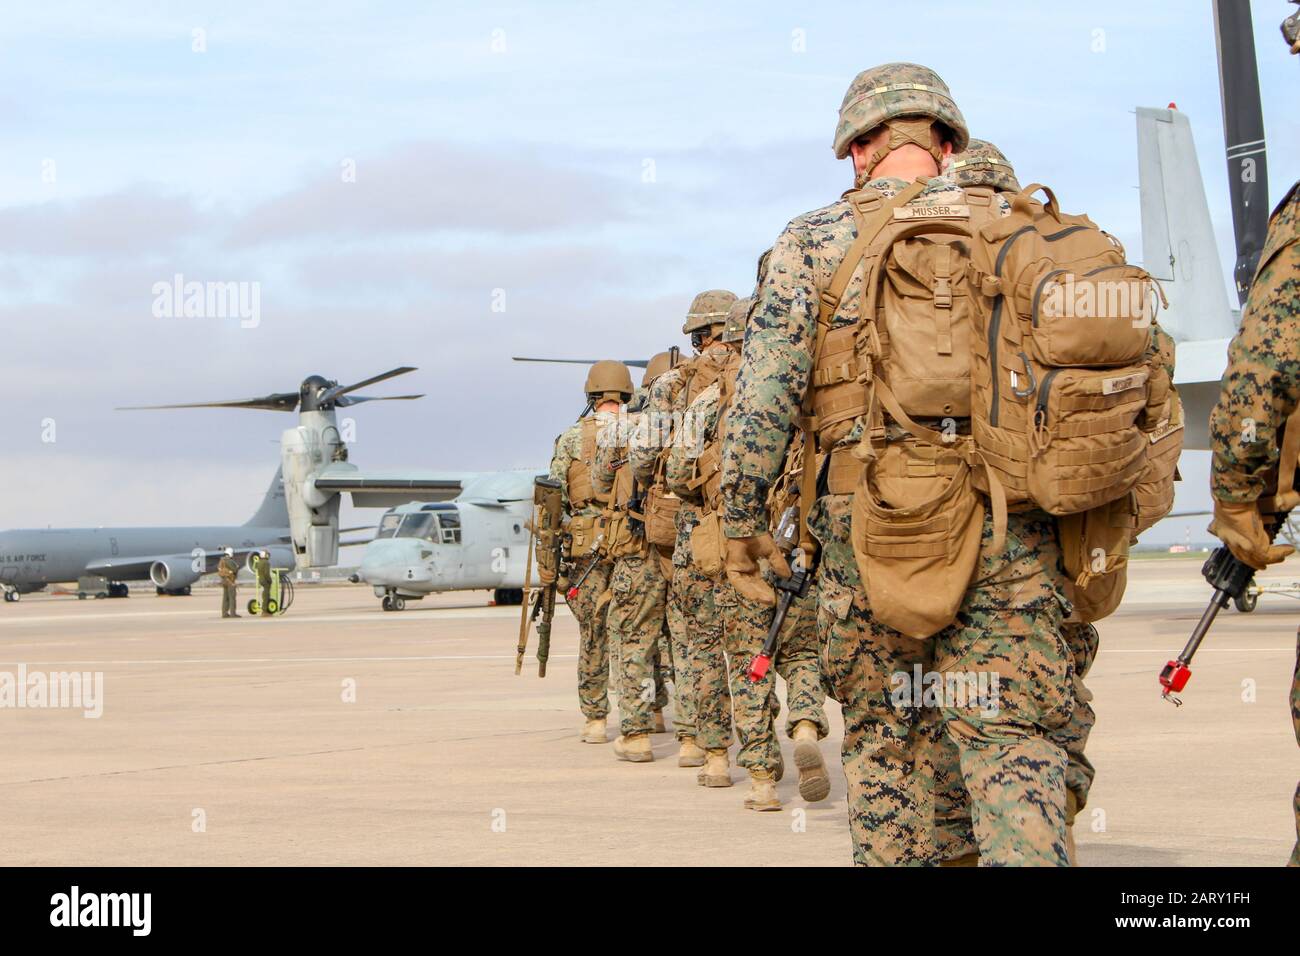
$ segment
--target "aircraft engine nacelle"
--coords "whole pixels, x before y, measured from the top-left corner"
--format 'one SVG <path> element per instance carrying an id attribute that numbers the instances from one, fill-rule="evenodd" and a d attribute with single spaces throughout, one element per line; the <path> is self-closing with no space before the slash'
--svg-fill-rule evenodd
<path id="1" fill-rule="evenodd" d="M 340 500 L 337 494 L 318 492 L 314 485 L 314 477 L 326 463 L 326 452 L 334 446 L 323 439 L 321 430 L 300 425 L 283 432 L 281 442 L 283 484 L 292 540 L 294 563 L 297 568 L 327 567 L 337 563 Z M 327 422 L 322 424 L 323 430 L 333 430 L 333 425 Z"/>
<path id="2" fill-rule="evenodd" d="M 149 576 L 156 587 L 171 590 L 179 590 L 189 586 L 196 582 L 202 574 L 192 569 L 193 558 L 187 555 L 178 555 L 155 561 L 150 567 Z"/>
<path id="3" fill-rule="evenodd" d="M 291 568 L 295 566 L 294 554 L 292 548 L 273 547 L 264 550 L 269 550 L 271 564 L 273 568 Z M 251 574 L 256 574 L 252 564 L 252 559 L 257 550 L 250 550 L 244 558 L 244 567 Z"/>

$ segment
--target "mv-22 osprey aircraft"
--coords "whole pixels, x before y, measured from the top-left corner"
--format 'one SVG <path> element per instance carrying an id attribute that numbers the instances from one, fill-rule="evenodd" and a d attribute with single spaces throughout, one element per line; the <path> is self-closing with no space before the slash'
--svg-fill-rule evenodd
<path id="1" fill-rule="evenodd" d="M 304 379 L 297 390 L 238 400 L 134 407 L 129 410 L 192 408 L 242 408 L 298 413 L 298 424 L 281 433 L 281 464 L 292 560 L 298 569 L 329 567 L 338 563 L 340 495 L 351 494 L 355 507 L 389 507 L 353 581 L 371 584 L 384 610 L 403 610 L 406 600 L 439 591 L 490 589 L 498 603 L 520 603 L 529 539 L 526 523 L 532 509 L 534 470 L 475 472 L 364 471 L 351 463 L 337 423 L 336 410 L 369 401 L 418 399 L 423 395 L 369 396 L 355 394 L 359 389 L 417 370 L 402 366 L 347 386 L 315 374 Z"/>

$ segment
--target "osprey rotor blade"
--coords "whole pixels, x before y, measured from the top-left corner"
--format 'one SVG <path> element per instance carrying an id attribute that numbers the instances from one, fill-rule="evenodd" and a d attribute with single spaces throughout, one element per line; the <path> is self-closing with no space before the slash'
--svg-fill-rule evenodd
<path id="1" fill-rule="evenodd" d="M 273 394 L 256 398 L 224 401 L 119 407 L 115 410 L 148 410 L 194 408 L 243 408 L 290 412 L 297 407 L 299 396 L 298 391 Z"/>
<path id="2" fill-rule="evenodd" d="M 594 360 L 563 358 L 552 358 L 522 357 L 516 356 L 511 359 L 517 362 L 527 362 L 573 364 L 592 365 L 599 360 Z M 648 364 L 648 360 L 639 359 L 637 360 L 621 360 L 624 365 L 630 367 L 645 368 Z"/>
<path id="3" fill-rule="evenodd" d="M 323 392 L 318 399 L 318 403 L 323 406 L 343 395 L 372 384 L 415 371 L 416 367 L 399 367 L 373 377 L 345 386 L 334 385 Z"/>
<path id="4" fill-rule="evenodd" d="M 395 400 L 413 400 L 425 397 L 423 393 L 417 394 L 390 396 L 371 396 L 345 395 L 338 398 L 335 402 L 336 406 L 341 407 L 346 407 L 370 401 Z"/>

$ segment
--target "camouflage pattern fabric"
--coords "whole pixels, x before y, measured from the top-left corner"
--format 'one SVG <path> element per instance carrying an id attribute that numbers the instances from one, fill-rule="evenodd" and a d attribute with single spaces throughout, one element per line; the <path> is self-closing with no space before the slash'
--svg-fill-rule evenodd
<path id="1" fill-rule="evenodd" d="M 1085 754 L 1086 743 L 1097 718 L 1091 705 L 1092 695 L 1083 682 L 1095 659 L 1099 646 L 1099 637 L 1094 625 L 1068 621 L 1061 626 L 1061 637 L 1073 660 L 1075 705 L 1068 721 L 1059 728 L 1047 731 L 1045 735 L 1065 752 L 1067 760 L 1065 780 L 1067 790 L 1066 825 L 1073 824 L 1075 816 L 1086 805 L 1096 770 Z M 949 860 L 979 852 L 971 821 L 970 803 L 954 743 L 929 723 L 925 734 L 945 753 L 936 759 L 935 798 L 935 818 L 939 860 Z"/>
<path id="2" fill-rule="evenodd" d="M 1294 466 L 1294 462 L 1279 463 L 1282 427 L 1300 401 L 1300 182 L 1295 185 L 1272 214 L 1260 264 L 1243 311 L 1240 328 L 1229 348 L 1229 365 L 1222 378 L 1220 396 L 1210 418 L 1210 443 L 1212 454 L 1211 489 L 1216 500 L 1246 504 L 1272 492 L 1279 465 Z M 1300 637 L 1298 633 L 1297 665 L 1290 697 L 1297 741 L 1300 745 Z M 1289 864 L 1300 866 L 1300 783 L 1294 798 L 1297 839 Z"/>
<path id="3" fill-rule="evenodd" d="M 751 311 L 742 354 L 742 366 L 727 422 L 723 444 L 722 487 L 724 533 L 729 537 L 743 537 L 767 531 L 766 505 L 769 491 L 785 460 L 785 454 L 810 376 L 819 297 L 857 234 L 849 202 L 842 200 L 792 220 L 775 244 L 758 300 Z M 912 205 L 963 203 L 965 194 L 948 178 L 934 177 Z M 837 326 L 857 321 L 863 279 L 860 271 L 846 288 L 839 310 Z M 858 183 L 891 198 L 910 185 L 900 179 L 859 179 Z M 861 421 L 839 442 L 843 446 L 855 445 L 861 436 Z M 1010 212 L 1005 200 L 998 197 L 1001 211 Z"/>
<path id="4" fill-rule="evenodd" d="M 1222 380 L 1220 396 L 1210 418 L 1210 441 L 1212 452 L 1212 492 L 1217 499 L 1228 502 L 1248 503 L 1271 492 L 1280 452 L 1282 425 L 1300 401 L 1300 294 L 1300 242 L 1295 241 L 1300 232 L 1300 188 L 1295 188 L 1273 215 L 1260 266 L 1242 314 L 1241 327 L 1229 346 L 1229 363 Z M 1287 235 L 1293 241 L 1283 247 Z"/>
<path id="5" fill-rule="evenodd" d="M 620 732 L 624 735 L 653 732 L 653 710 L 664 710 L 669 699 L 666 686 L 667 668 L 661 661 L 660 647 L 665 629 L 667 584 L 655 555 L 633 554 L 618 558 L 613 563 L 609 582 L 610 600 L 605 622 L 611 661 L 611 683 L 617 692 L 620 714 Z M 617 470 L 626 464 L 628 442 L 640 419 L 638 414 L 628 414 L 622 429 L 612 428 L 599 432 L 592 476 L 593 488 L 600 494 L 612 494 Z M 643 405 L 648 389 L 638 389 L 628 407 L 630 411 Z"/>
<path id="6" fill-rule="evenodd" d="M 612 567 L 610 562 L 601 559 L 588 575 L 576 597 L 567 602 L 579 624 L 578 689 L 581 712 L 588 719 L 604 718 L 609 712 L 608 688 L 610 679 L 608 634 L 606 627 L 605 614 L 608 605 L 599 599 L 608 586 Z M 579 573 L 587 568 L 585 562 L 579 566 Z"/>
<path id="7" fill-rule="evenodd" d="M 1012 193 L 1020 193 L 1021 187 L 1012 165 L 997 147 L 986 141 L 972 138 L 966 150 L 951 156 L 947 174 L 961 187 L 981 186 Z"/>
<path id="8" fill-rule="evenodd" d="M 612 562 L 600 559 L 592 569 L 575 599 L 568 603 L 579 625 L 578 683 L 580 708 L 586 719 L 603 718 L 609 713 L 609 650 L 604 617 L 606 606 L 600 602 L 600 596 L 606 589 L 612 569 Z M 574 512 L 568 494 L 568 475 L 570 466 L 582 456 L 581 420 L 564 431 L 556 440 L 548 476 L 561 483 L 565 514 L 589 516 L 599 514 L 603 506 L 594 501 Z M 592 558 L 587 555 L 575 555 L 568 572 L 574 581 L 586 570 Z M 602 430 L 617 423 L 617 416 L 610 412 L 597 412 L 596 417 Z M 595 460 L 588 463 L 594 470 Z"/>
<path id="9" fill-rule="evenodd" d="M 663 669 L 660 665 L 660 647 L 665 625 L 667 582 L 659 568 L 657 559 L 637 555 L 621 558 L 615 563 L 610 581 L 611 598 L 606 623 L 611 649 L 617 648 L 617 665 L 613 681 L 618 690 L 621 735 L 628 735 L 653 732 L 653 710 L 664 710 L 668 702 Z"/>
<path id="10" fill-rule="evenodd" d="M 581 419 L 572 425 L 557 437 L 549 472 L 549 477 L 560 482 L 562 487 L 562 496 L 565 512 L 570 515 L 593 515 L 601 513 L 602 507 L 598 502 L 591 502 L 574 512 L 569 499 L 568 476 L 570 466 L 580 459 L 582 450 Z M 594 413 L 601 430 L 617 425 L 618 417 L 615 413 L 605 411 Z M 594 461 L 587 464 L 594 468 Z"/>
<path id="11" fill-rule="evenodd" d="M 945 82 L 929 68 L 914 63 L 890 63 L 863 71 L 855 77 L 845 94 L 840 110 L 833 143 L 836 158 L 843 159 L 848 155 L 850 143 L 890 119 L 907 116 L 929 116 L 944 122 L 952 131 L 956 139 L 952 148 L 958 152 L 966 148 L 968 135 L 966 123 Z"/>
<path id="12" fill-rule="evenodd" d="M 809 721 L 817 726 L 819 740 L 824 738 L 831 732 L 825 710 L 826 691 L 821 672 L 821 651 L 817 628 L 817 590 L 814 582 L 807 595 L 793 602 L 788 611 L 774 663 L 775 672 L 786 682 L 786 698 L 788 710 L 785 725 L 786 736 L 792 737 L 795 725 L 802 721 Z M 758 622 L 764 639 L 775 609 L 763 609 L 767 611 Z"/>
<path id="13" fill-rule="evenodd" d="M 661 571 L 666 564 L 672 579 L 667 578 L 668 590 L 666 601 L 668 637 L 673 687 L 673 722 L 677 738 L 697 736 L 697 721 L 695 681 L 690 660 L 689 622 L 682 602 L 681 582 L 677 580 L 677 570 L 673 567 L 669 558 L 661 558 L 656 555 L 655 559 L 660 562 Z"/>
<path id="14" fill-rule="evenodd" d="M 986 521 L 979 567 L 954 624 L 925 642 L 910 639 L 874 622 L 852 551 L 850 533 L 851 495 L 824 496 L 812 507 L 812 529 L 824 549 L 818 583 L 818 625 L 828 688 L 842 704 L 846 727 L 842 758 L 848 784 L 855 862 L 862 864 L 926 864 L 936 862 L 940 851 L 935 832 L 935 763 L 942 759 L 940 731 L 946 734 L 971 801 L 972 827 L 983 864 L 1065 865 L 1065 751 L 1046 735 L 1066 725 L 1073 708 L 1073 660 L 1060 637 L 1060 625 L 1068 609 L 1054 522 L 1034 513 L 1011 516 L 1004 551 L 991 552 L 991 523 Z M 722 477 L 725 534 L 740 537 L 767 531 L 767 495 L 783 463 L 790 433 L 809 382 L 818 300 L 856 234 L 850 204 L 843 200 L 795 219 L 777 240 L 746 334 L 737 391 L 727 420 Z M 946 674 L 999 677 L 999 707 L 959 707 L 950 699 L 926 723 L 924 707 L 897 706 L 891 696 L 891 676 L 917 667 Z M 950 180 L 936 176 L 912 203 L 960 202 L 964 195 Z M 861 269 L 845 290 L 836 321 L 855 322 L 862 296 Z M 864 184 L 889 197 L 907 186 L 901 179 L 877 179 Z M 841 441 L 855 444 L 863 431 L 860 419 Z"/>
<path id="15" fill-rule="evenodd" d="M 748 664 L 761 648 L 772 609 L 743 604 L 724 575 L 708 576 L 698 571 L 691 559 L 690 534 L 705 506 L 688 499 L 697 493 L 688 487 L 698 454 L 713 437 L 717 428 L 721 390 L 718 382 L 702 391 L 685 413 L 678 438 L 670 452 L 665 474 L 669 489 L 683 498 L 674 563 L 679 563 L 684 597 L 691 629 L 689 649 L 697 694 L 697 744 L 706 749 L 729 748 L 734 730 L 740 744 L 736 763 L 744 769 L 774 773 L 781 758 L 774 730 L 775 677 L 771 672 L 755 684 L 746 677 Z"/>

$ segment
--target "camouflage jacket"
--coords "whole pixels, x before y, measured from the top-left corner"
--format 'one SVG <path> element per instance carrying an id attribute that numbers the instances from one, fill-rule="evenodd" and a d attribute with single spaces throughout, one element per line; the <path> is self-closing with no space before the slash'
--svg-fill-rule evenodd
<path id="1" fill-rule="evenodd" d="M 1229 346 L 1229 364 L 1221 383 L 1220 395 L 1210 419 L 1210 444 L 1213 455 L 1211 483 L 1214 497 L 1225 502 L 1249 502 L 1272 493 L 1278 469 L 1282 426 L 1300 401 L 1300 183 L 1296 184 L 1272 215 L 1259 266 L 1242 314 L 1241 327 Z"/>
<path id="2" fill-rule="evenodd" d="M 581 457 L 582 446 L 581 419 L 557 437 L 548 477 L 560 481 L 562 489 L 562 500 L 566 513 L 574 514 L 569 500 L 568 477 L 570 466 Z M 618 416 L 610 412 L 598 412 L 594 414 L 600 427 L 597 434 L 597 450 L 601 443 L 601 433 L 609 426 L 617 423 Z M 576 513 L 583 515 L 598 515 L 603 508 L 598 502 L 590 502 Z M 586 463 L 593 469 L 593 486 L 594 484 L 594 460 Z"/>
<path id="3" fill-rule="evenodd" d="M 700 491 L 689 486 L 695 475 L 695 465 L 700 453 L 713 438 L 716 430 L 721 394 L 720 383 L 714 383 L 704 390 L 687 408 L 683 415 L 681 427 L 675 436 L 666 461 L 665 480 L 668 490 L 685 501 L 700 503 Z"/>
<path id="4" fill-rule="evenodd" d="M 598 438 L 594 465 L 592 471 L 592 484 L 597 493 L 608 494 L 612 492 L 617 471 L 629 463 L 628 449 L 644 419 L 642 411 L 649 390 L 643 387 L 638 389 L 629 403 L 621 408 L 615 423 L 603 429 Z"/>
<path id="5" fill-rule="evenodd" d="M 810 378 L 819 300 L 857 234 L 850 202 L 841 200 L 792 220 L 775 243 L 757 302 L 751 311 L 744 342 L 739 380 L 725 427 L 722 472 L 723 527 L 727 537 L 742 537 L 764 532 L 768 526 L 767 504 L 770 488 L 780 473 Z M 933 178 L 910 205 L 962 202 L 965 194 L 949 179 L 942 176 Z M 856 323 L 862 285 L 861 271 L 845 289 L 835 325 Z M 909 186 L 904 180 L 886 178 L 867 181 L 859 176 L 858 188 L 870 187 L 889 199 Z M 842 441 L 855 444 L 862 434 L 860 420 Z M 999 196 L 1000 213 L 1009 213 L 1009 205 Z"/>
<path id="6" fill-rule="evenodd" d="M 673 437 L 678 420 L 685 413 L 690 382 L 702 363 L 721 364 L 729 357 L 730 351 L 721 345 L 711 347 L 692 359 L 658 376 L 651 385 L 644 404 L 643 417 L 629 444 L 629 457 L 635 478 L 642 487 L 648 487 L 652 483 L 654 470 L 659 456 Z"/>

